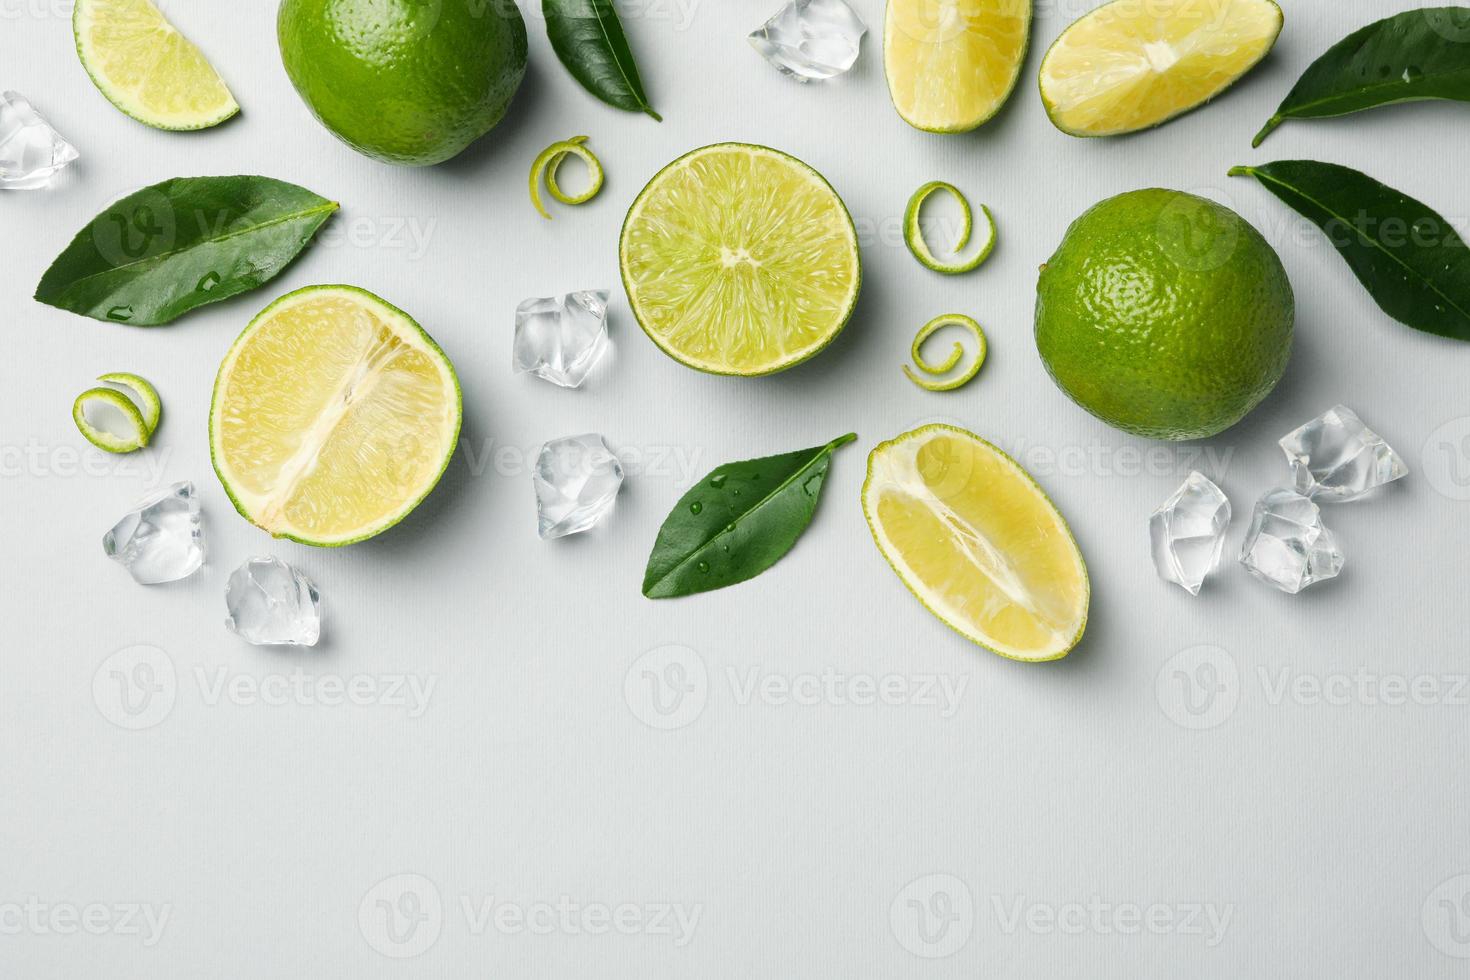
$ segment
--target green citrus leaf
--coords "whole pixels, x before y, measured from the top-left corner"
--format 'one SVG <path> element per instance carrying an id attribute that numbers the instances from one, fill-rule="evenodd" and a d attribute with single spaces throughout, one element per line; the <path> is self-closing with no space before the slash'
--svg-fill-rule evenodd
<path id="1" fill-rule="evenodd" d="M 1431 99 L 1470 101 L 1470 8 L 1455 6 L 1412 10 L 1372 23 L 1337 43 L 1307 69 L 1270 120 L 1252 142 L 1256 147 L 1285 120 L 1332 117 L 1390 104 Z"/>
<path id="2" fill-rule="evenodd" d="M 1231 176 L 1252 176 L 1265 188 L 1321 228 L 1380 307 L 1392 317 L 1419 330 L 1460 340 L 1470 340 L 1470 251 L 1448 221 L 1428 206 L 1359 172 L 1343 166 L 1311 161 L 1283 161 L 1257 167 L 1237 166 L 1230 171 Z"/>
<path id="3" fill-rule="evenodd" d="M 644 91 L 637 67 L 612 0 L 542 0 L 550 43 L 561 62 L 586 90 L 608 104 L 627 111 L 644 112 L 659 122 L 663 119 L 650 105 Z"/>
<path id="4" fill-rule="evenodd" d="M 39 302 L 101 320 L 138 325 L 165 325 L 190 310 L 251 290 L 272 279 L 301 252 L 339 205 L 294 184 L 259 176 L 175 178 L 140 190 L 111 204 L 82 229 L 45 273 L 34 295 Z"/>
<path id="5" fill-rule="evenodd" d="M 642 590 L 648 598 L 668 598 L 715 590 L 747 580 L 771 567 L 792 548 L 813 518 L 834 451 L 857 438 L 850 433 L 822 446 L 786 454 L 726 464 L 708 474 L 683 496 L 662 524 L 647 564 Z"/>

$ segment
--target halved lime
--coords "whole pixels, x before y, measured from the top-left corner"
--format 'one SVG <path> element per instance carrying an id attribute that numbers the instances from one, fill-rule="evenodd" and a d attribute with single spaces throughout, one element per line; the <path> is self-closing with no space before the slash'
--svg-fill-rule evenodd
<path id="1" fill-rule="evenodd" d="M 1043 59 L 1039 78 L 1042 98 L 1052 123 L 1074 137 L 1120 135 L 1159 125 L 1214 98 L 1256 65 L 1272 48 L 1284 24 L 1281 8 L 1272 0 L 1114 0 L 1081 17 L 1061 34 Z"/>
<path id="2" fill-rule="evenodd" d="M 210 417 L 211 455 L 219 478 L 241 515 L 273 535 L 323 547 L 348 544 L 379 533 L 404 518 L 436 485 L 456 446 L 461 419 L 461 395 L 454 369 L 445 354 L 412 318 L 367 291 L 348 286 L 310 286 L 280 298 L 255 317 L 226 354 L 216 380 Z"/>
<path id="3" fill-rule="evenodd" d="M 632 311 L 645 332 L 665 353 L 688 366 L 716 374 L 751 376 L 770 374 L 794 366 L 825 348 L 844 327 L 856 303 L 862 277 L 856 230 L 845 205 L 819 173 L 795 158 L 768 147 L 726 142 L 697 149 L 663 168 L 636 198 L 625 220 L 620 241 L 620 268 Z"/>
<path id="4" fill-rule="evenodd" d="M 1078 643 L 1086 626 L 1091 591 L 1085 564 L 1066 522 L 1034 480 L 1011 457 L 968 431 L 945 425 L 927 425 L 879 445 L 871 452 L 863 492 L 863 509 L 877 546 L 899 577 L 927 609 L 961 635 L 1007 658 L 1031 662 L 1061 659 Z"/>
<path id="5" fill-rule="evenodd" d="M 198 130 L 216 125 L 237 114 L 240 106 L 202 52 L 170 23 L 150 0 L 75 0 L 73 26 L 79 59 L 99 90 L 122 112 L 146 124 L 163 130 Z"/>
<path id="6" fill-rule="evenodd" d="M 948 133 L 973 130 L 996 114 L 1014 89 L 1027 50 L 1032 16 L 1032 0 L 888 0 L 884 36 L 884 63 L 891 99 L 900 116 L 913 127 L 926 131 Z"/>

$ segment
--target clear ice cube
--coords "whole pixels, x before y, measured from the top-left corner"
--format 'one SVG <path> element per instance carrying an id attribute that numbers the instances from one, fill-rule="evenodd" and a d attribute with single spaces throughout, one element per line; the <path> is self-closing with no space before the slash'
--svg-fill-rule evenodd
<path id="1" fill-rule="evenodd" d="M 785 74 L 801 82 L 827 79 L 850 70 L 859 54 L 861 40 L 868 28 L 844 0 L 791 0 L 748 38 L 753 47 L 773 65 Z"/>
<path id="2" fill-rule="evenodd" d="M 1349 408 L 1338 405 L 1285 436 L 1279 442 L 1293 470 L 1296 490 L 1301 494 L 1329 502 L 1356 499 L 1378 487 L 1408 475 L 1408 468 L 1399 456 Z"/>
<path id="3" fill-rule="evenodd" d="M 1190 473 L 1179 489 L 1152 514 L 1150 524 L 1153 558 L 1160 578 L 1181 586 L 1191 594 L 1197 596 L 1206 577 L 1218 565 L 1231 516 L 1231 505 L 1219 487 L 1198 471 Z"/>
<path id="4" fill-rule="evenodd" d="M 1288 489 L 1276 489 L 1267 493 L 1257 502 L 1240 557 L 1241 563 L 1259 579 L 1293 595 L 1311 584 L 1335 577 L 1342 570 L 1344 558 L 1332 534 L 1321 521 L 1320 508 L 1312 499 Z"/>
<path id="5" fill-rule="evenodd" d="M 255 557 L 247 560 L 231 574 L 226 587 L 227 627 L 250 643 L 257 645 L 313 646 L 319 641 L 321 624 L 320 596 L 316 587 L 306 576 L 289 564 L 275 557 Z"/>
<path id="6" fill-rule="evenodd" d="M 157 584 L 179 580 L 192 574 L 202 566 L 205 558 L 205 546 L 199 502 L 192 482 L 184 481 L 162 489 L 142 499 L 103 536 L 103 548 L 108 557 L 122 564 L 138 583 Z"/>
<path id="7" fill-rule="evenodd" d="M 624 477 L 623 468 L 600 434 L 587 434 L 555 440 L 544 445 L 539 455 L 533 477 L 538 506 L 538 533 L 542 539 L 552 539 L 588 530 L 612 510 Z"/>
<path id="8" fill-rule="evenodd" d="M 513 364 L 516 373 L 529 373 L 563 387 L 578 388 L 609 347 L 606 325 L 606 317 L 609 292 L 605 290 L 575 291 L 556 297 L 527 299 L 516 310 Z"/>
<path id="9" fill-rule="evenodd" d="M 43 188 L 49 184 L 54 176 L 79 157 L 77 151 L 46 122 L 25 97 L 14 91 L 5 91 L 0 96 L 0 189 L 27 190 Z"/>

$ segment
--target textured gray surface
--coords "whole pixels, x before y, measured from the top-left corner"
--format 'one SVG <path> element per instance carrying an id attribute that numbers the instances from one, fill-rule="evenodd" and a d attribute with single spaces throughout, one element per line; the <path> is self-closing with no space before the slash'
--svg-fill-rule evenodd
<path id="1" fill-rule="evenodd" d="M 0 0 L 0 84 L 26 92 L 85 157 L 55 191 L 0 198 L 0 315 L 8 342 L 0 398 L 6 634 L 0 690 L 0 972 L 9 977 L 547 976 L 1302 977 L 1463 976 L 1470 950 L 1466 610 L 1459 578 L 1470 537 L 1470 349 L 1409 331 L 1379 314 L 1338 257 L 1252 182 L 1223 177 L 1231 164 L 1308 156 L 1358 166 L 1464 221 L 1465 108 L 1423 104 L 1320 124 L 1289 124 L 1255 153 L 1248 140 L 1308 62 L 1349 29 L 1410 2 L 1287 0 L 1287 29 L 1270 61 L 1214 106 L 1136 139 L 1077 142 L 1050 129 L 1034 87 L 1040 53 L 1087 0 L 1043 3 L 1023 84 L 1002 116 L 974 135 L 938 138 L 908 130 L 888 105 L 876 31 L 849 78 L 804 89 L 763 64 L 743 40 L 768 5 L 649 0 L 625 20 L 664 124 L 607 109 L 576 88 L 530 17 L 533 68 L 507 122 L 462 159 L 430 171 L 397 170 L 352 154 L 312 121 L 278 64 L 270 3 L 171 2 L 171 15 L 212 57 L 244 105 L 243 117 L 204 135 L 154 133 L 111 109 L 75 63 L 65 0 Z M 651 173 L 690 147 L 728 138 L 768 143 L 807 159 L 844 195 L 866 236 L 860 312 L 839 344 L 808 365 L 764 382 L 706 378 L 665 359 L 638 331 L 617 293 L 613 358 L 580 392 L 509 374 L 512 309 L 524 296 L 617 284 L 615 240 L 624 209 Z M 1299 295 L 1298 349 L 1283 385 L 1245 424 L 1201 446 L 1153 446 L 1108 430 L 1069 403 L 1047 380 L 1029 338 L 1035 272 L 1074 215 L 1104 196 L 1149 184 L 1195 190 L 1233 205 L 1278 245 Z M 465 385 L 465 438 L 442 486 L 407 523 L 376 541 L 333 552 L 273 542 L 235 515 L 210 470 L 204 417 L 216 365 L 232 338 L 267 300 L 301 284 L 341 281 L 369 287 L 415 315 L 453 357 Z M 867 449 L 932 417 L 957 421 L 1019 454 L 1070 518 L 1093 573 L 1092 619 L 1084 645 L 1058 666 L 1019 667 L 967 646 L 911 600 L 871 546 L 857 499 Z M 270 287 L 152 331 L 97 323 L 31 303 L 33 284 L 73 232 L 109 198 L 172 175 L 259 172 L 300 182 L 344 203 L 325 240 Z M 1380 499 L 1328 511 L 1349 558 L 1343 577 L 1293 599 L 1265 589 L 1231 562 L 1196 601 L 1154 578 L 1146 517 L 1196 465 L 1217 477 L 1235 502 L 1234 553 L 1255 496 L 1288 478 L 1275 438 L 1342 400 L 1405 454 L 1413 475 Z M 837 458 L 818 520 L 786 561 L 751 584 L 691 600 L 651 603 L 637 589 L 656 526 L 690 479 L 722 461 L 817 444 L 851 429 L 863 438 Z M 611 522 L 576 541 L 538 542 L 527 458 L 545 438 L 597 429 L 629 454 L 630 478 Z M 149 485 L 188 477 L 204 493 L 211 559 L 191 581 L 145 590 L 101 556 L 99 535 Z M 224 631 L 223 582 L 241 559 L 269 552 L 301 564 L 324 591 L 327 640 L 313 653 L 254 650 Z M 950 179 L 995 210 L 1003 241 L 985 269 L 953 280 L 927 274 L 902 248 L 897 229 L 909 191 L 930 178 Z M 157 382 L 167 407 L 156 450 L 116 460 L 86 452 L 67 415 L 72 397 L 103 370 L 136 370 Z M 979 382 L 950 396 L 922 393 L 898 373 L 913 330 L 949 309 L 973 314 L 990 329 L 992 358 Z M 589 133 L 610 174 L 597 202 L 543 222 L 526 201 L 525 171 L 536 150 L 574 133 Z M 137 644 L 163 690 L 130 716 L 119 698 Z M 124 906 L 168 912 L 160 935 Z M 856 2 L 870 26 L 881 25 L 881 0 Z M 1180 684 L 1216 676 L 1214 701 Z"/>

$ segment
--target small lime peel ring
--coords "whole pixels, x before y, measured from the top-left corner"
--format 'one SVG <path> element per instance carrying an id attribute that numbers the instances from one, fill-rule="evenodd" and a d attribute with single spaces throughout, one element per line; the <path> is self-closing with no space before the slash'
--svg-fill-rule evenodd
<path id="1" fill-rule="evenodd" d="M 100 376 L 98 380 L 115 387 L 93 387 L 77 396 L 72 409 L 73 420 L 84 437 L 96 447 L 112 453 L 128 453 L 145 447 L 158 426 L 161 415 L 161 401 L 154 386 L 141 376 L 126 372 L 112 372 Z M 121 415 L 133 430 L 132 435 L 118 435 L 96 426 L 86 417 L 89 406 L 107 405 Z M 134 396 L 130 399 L 119 388 L 125 389 Z"/>
<path id="2" fill-rule="evenodd" d="M 962 374 L 945 381 L 923 379 L 905 363 L 903 372 L 912 382 L 928 391 L 940 392 L 954 390 L 968 383 L 976 377 L 986 358 L 988 346 L 983 329 L 973 318 L 959 314 L 943 314 L 931 320 L 918 331 L 911 345 L 911 357 L 922 374 L 935 378 L 948 374 L 958 366 L 965 355 L 965 346 L 956 340 L 950 355 L 942 362 L 932 362 L 923 357 L 922 346 L 933 334 L 947 326 L 959 326 L 969 331 L 975 339 L 977 346 L 973 362 Z"/>
<path id="3" fill-rule="evenodd" d="M 578 205 L 588 202 L 598 194 L 604 182 L 604 171 L 597 157 L 584 145 L 589 137 L 582 135 L 554 143 L 541 152 L 533 162 L 530 173 L 529 184 L 530 197 L 538 212 L 549 220 L 551 216 L 544 206 L 540 194 L 540 187 L 543 177 L 548 191 L 555 200 L 566 205 Z M 559 187 L 556 176 L 558 169 L 568 156 L 577 156 L 587 166 L 589 183 L 587 188 L 579 194 L 569 195 Z"/>
<path id="4" fill-rule="evenodd" d="M 930 181 L 916 190 L 909 200 L 904 216 L 904 241 L 916 259 L 927 268 L 948 275 L 955 275 L 971 271 L 987 260 L 996 244 L 997 232 L 993 216 L 985 204 L 980 205 L 988 230 L 987 240 L 975 255 L 969 259 L 945 262 L 935 257 L 924 238 L 920 222 L 920 214 L 924 203 L 934 192 L 942 190 L 953 196 L 960 206 L 962 217 L 962 227 L 953 248 L 956 253 L 964 249 L 969 242 L 973 227 L 973 214 L 968 200 L 958 188 L 944 181 Z"/>

